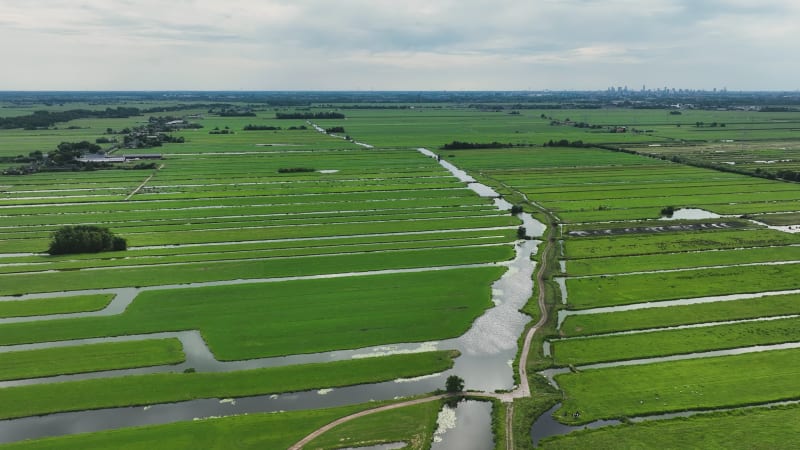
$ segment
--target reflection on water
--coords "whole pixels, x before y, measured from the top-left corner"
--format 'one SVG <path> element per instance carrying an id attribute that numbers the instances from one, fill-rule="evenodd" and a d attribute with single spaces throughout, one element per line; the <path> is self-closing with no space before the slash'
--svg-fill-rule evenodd
<path id="1" fill-rule="evenodd" d="M 455 408 L 445 405 L 440 413 L 437 422 L 439 424 L 430 450 L 485 450 L 494 448 L 491 427 L 491 416 L 492 404 L 488 402 L 469 400 L 458 402 Z"/>
<path id="2" fill-rule="evenodd" d="M 463 355 L 456 359 L 454 368 L 442 373 L 409 380 L 400 380 L 326 390 L 237 398 L 235 402 L 207 399 L 159 405 L 63 413 L 12 420 L 0 421 L 0 442 L 142 425 L 167 423 L 204 417 L 289 410 L 315 409 L 418 395 L 443 387 L 447 375 L 456 374 L 465 379 L 467 389 L 490 391 L 513 388 L 513 371 L 510 362 L 515 358 L 518 339 L 530 317 L 519 312 L 531 296 L 533 286 L 532 277 L 535 265 L 531 259 L 541 241 L 524 240 L 516 242 L 516 259 L 503 264 L 509 269 L 492 287 L 494 305 L 475 321 L 470 329 L 460 337 L 439 342 L 389 345 L 363 349 L 225 363 L 216 361 L 197 332 L 180 333 L 189 359 L 185 365 L 154 369 L 178 371 L 187 365 L 199 371 L 219 371 L 336 360 L 393 353 L 437 349 L 457 349 Z M 490 404 L 482 402 L 466 402 L 456 409 L 456 417 L 464 426 L 446 441 L 456 443 L 443 448 L 492 448 Z M 122 312 L 136 294 L 143 290 L 181 288 L 301 279 L 317 279 L 368 274 L 350 273 L 276 279 L 240 280 L 153 287 L 125 290 L 95 290 L 86 293 L 111 292 L 118 294 L 108 311 Z M 519 214 L 529 236 L 540 236 L 545 226 L 527 214 Z M 439 270 L 447 268 L 436 267 L 409 270 L 369 272 L 373 274 Z M 455 175 L 468 182 L 472 179 L 451 165 Z M 496 198 L 496 204 L 501 211 L 505 205 Z M 486 267 L 490 264 L 476 264 L 468 267 Z M 472 437 L 463 440 L 463 432 Z M 179 333 L 166 333 L 174 337 Z"/>
<path id="3" fill-rule="evenodd" d="M 703 209 L 693 208 L 684 208 L 675 210 L 671 216 L 663 216 L 662 220 L 691 220 L 714 219 L 721 217 L 720 215 Z"/>

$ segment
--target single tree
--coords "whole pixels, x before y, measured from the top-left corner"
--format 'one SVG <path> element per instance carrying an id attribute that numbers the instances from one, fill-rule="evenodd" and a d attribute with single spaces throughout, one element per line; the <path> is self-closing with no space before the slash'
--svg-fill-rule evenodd
<path id="1" fill-rule="evenodd" d="M 456 375 L 452 375 L 447 378 L 445 386 L 448 393 L 455 393 L 462 392 L 464 388 L 465 384 L 463 379 Z"/>

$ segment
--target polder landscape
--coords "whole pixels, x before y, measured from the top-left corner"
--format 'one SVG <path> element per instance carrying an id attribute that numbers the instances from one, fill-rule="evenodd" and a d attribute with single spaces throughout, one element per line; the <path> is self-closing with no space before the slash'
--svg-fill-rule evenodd
<path id="1" fill-rule="evenodd" d="M 201 448 L 318 449 L 796 448 L 800 435 L 800 100 L 796 93 L 673 91 L 629 92 L 8 92 L 0 94 L 0 412 L 0 449 Z M 53 246 L 57 233 L 67 233 L 73 245 Z"/>

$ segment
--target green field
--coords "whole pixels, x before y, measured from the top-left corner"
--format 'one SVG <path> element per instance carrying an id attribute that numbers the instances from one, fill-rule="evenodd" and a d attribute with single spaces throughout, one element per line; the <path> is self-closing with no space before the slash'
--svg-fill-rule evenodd
<path id="1" fill-rule="evenodd" d="M 185 141 L 149 148 L 115 148 L 113 142 L 101 145 L 114 155 L 160 153 L 155 168 L 137 169 L 132 161 L 108 170 L 46 172 L 0 179 L 0 317 L 23 323 L 0 323 L 0 345 L 63 341 L 64 347 L 1 353 L 4 380 L 178 363 L 184 356 L 176 340 L 72 345 L 71 340 L 197 330 L 218 360 L 234 361 L 454 338 L 463 334 L 493 304 L 491 286 L 507 270 L 503 263 L 512 259 L 519 220 L 478 195 L 416 148 L 427 148 L 554 226 L 545 240 L 563 239 L 567 305 L 558 305 L 551 272 L 544 274 L 551 319 L 533 342 L 552 341 L 552 358 L 533 346 L 529 368 L 588 364 L 798 341 L 798 318 L 800 305 L 797 294 L 569 316 L 559 330 L 555 323 L 557 308 L 577 310 L 687 298 L 800 289 L 800 235 L 768 229 L 748 217 L 773 225 L 797 225 L 800 186 L 769 178 L 779 170 L 796 170 L 798 112 L 784 112 L 642 109 L 617 106 L 586 108 L 531 100 L 518 106 L 453 103 L 343 105 L 316 104 L 285 106 L 232 101 L 231 105 L 254 112 L 251 117 L 224 117 L 211 106 L 151 98 L 131 105 L 173 109 L 151 115 L 181 117 L 204 128 L 171 130 L 170 134 Z M 0 417 L 15 417 L 202 398 L 247 396 L 351 385 L 436 373 L 451 367 L 453 353 L 437 352 L 217 373 L 160 373 L 0 388 Z M 565 402 L 558 419 L 569 423 L 681 410 L 724 408 L 797 398 L 797 349 L 582 371 L 557 377 Z M 82 448 L 203 447 L 284 448 L 323 423 L 364 406 L 249 416 L 121 430 L 13 445 L 23 448 Z M 547 445 L 603 448 L 616 440 L 629 446 L 681 446 L 674 433 L 713 447 L 737 441 L 723 430 L 699 436 L 707 421 L 746 432 L 742 416 L 761 424 L 778 415 L 792 421 L 794 408 L 628 426 L 553 439 Z M 410 448 L 428 448 L 438 405 L 434 402 L 359 419 L 320 437 L 319 448 L 398 441 L 410 442 Z M 0 129 L 0 158 L 51 150 L 61 142 L 123 140 L 122 129 L 147 123 L 150 113 L 125 119 L 80 119 L 34 130 Z M 53 232 L 63 225 L 100 225 L 127 239 L 127 251 L 55 256 L 44 254 Z M 513 433 L 520 441 L 532 419 L 556 398 L 529 369 L 538 396 L 519 402 Z M 40 316 L 101 310 L 109 304 L 115 288 L 142 288 L 125 311 L 117 315 L 40 320 Z M 314 120 L 323 127 L 343 126 L 349 136 L 374 148 L 318 132 L 303 119 L 278 120 L 275 112 L 328 112 L 343 112 L 348 118 Z M 35 110 L 105 109 L 106 103 L 88 101 L 69 104 L 4 103 L 0 117 L 29 114 Z M 699 208 L 723 216 L 669 220 L 661 214 L 664 208 Z M 508 148 L 443 150 L 452 141 L 513 144 Z M 595 145 L 544 146 L 551 140 Z M 246 124 L 282 129 L 244 131 Z M 643 442 L 648 429 L 665 436 Z M 541 314 L 533 301 L 523 310 Z M 20 165 L 5 158 L 0 168 Z M 793 428 L 777 432 L 791 440 Z M 695 326 L 729 320 L 748 322 Z M 740 441 L 756 442 L 757 432 Z"/>
<path id="2" fill-rule="evenodd" d="M 287 448 L 314 430 L 340 417 L 374 406 L 370 404 L 336 408 L 332 409 L 299 411 L 235 416 L 153 426 L 119 429 L 101 432 L 35 440 L 3 445 L 4 449 L 34 450 L 39 449 L 106 449 L 111 448 L 133 450 L 148 450 L 154 448 L 191 448 L 228 449 L 232 447 L 244 449 Z"/>
<path id="3" fill-rule="evenodd" d="M 547 439 L 539 443 L 542 449 L 573 449 L 578 448 L 609 449 L 624 448 L 629 449 L 742 448 L 793 449 L 800 436 L 800 409 L 795 405 L 786 407 L 748 409 L 734 412 L 705 414 L 687 418 L 646 422 L 599 429 L 574 432 L 567 436 Z"/>
<path id="4" fill-rule="evenodd" d="M 438 412 L 442 406 L 442 401 L 429 402 L 374 414 L 342 424 L 309 443 L 307 447 L 315 449 L 329 449 L 340 448 L 344 445 L 351 447 L 360 447 L 395 442 L 406 442 L 408 450 L 422 450 L 427 448 L 432 440 L 435 429 Z"/>
<path id="5" fill-rule="evenodd" d="M 560 365 L 581 365 L 600 362 L 625 360 L 679 354 L 761 345 L 767 345 L 800 341 L 800 318 L 788 318 L 759 322 L 749 322 L 683 329 L 657 331 L 620 335 L 602 336 L 576 339 L 558 340 L 553 342 L 553 353 L 556 363 Z"/>
<path id="6" fill-rule="evenodd" d="M 93 344 L 78 346 L 0 353 L 0 380 L 8 380 L 90 372 L 170 364 L 177 364 L 185 360 L 180 341 L 175 339 Z"/>
<path id="7" fill-rule="evenodd" d="M 5 419 L 38 415 L 67 411 L 75 411 L 125 406 L 136 406 L 183 401 L 201 398 L 223 398 L 303 391 L 322 388 L 331 388 L 390 380 L 397 378 L 419 376 L 442 371 L 452 367 L 455 353 L 444 351 L 366 358 L 331 362 L 247 370 L 225 373 L 164 373 L 3 388 L 0 392 L 0 417 Z"/>
<path id="8" fill-rule="evenodd" d="M 748 299 L 679 306 L 672 306 L 668 308 L 650 308 L 638 310 L 568 316 L 564 321 L 560 330 L 563 335 L 570 336 L 590 335 L 633 330 L 685 325 L 709 322 L 746 319 L 784 315 L 800 314 L 800 295 L 790 294 Z"/>
<path id="9" fill-rule="evenodd" d="M 0 318 L 35 316 L 50 314 L 59 314 L 81 312 L 94 311 L 102 309 L 108 305 L 113 296 L 109 295 L 89 295 L 47 299 L 41 299 L 21 301 L 0 301 Z"/>
<path id="10" fill-rule="evenodd" d="M 799 350 L 793 349 L 710 358 L 604 369 L 589 370 L 574 374 L 559 375 L 555 378 L 567 395 L 561 409 L 556 412 L 559 419 L 568 422 L 587 423 L 597 419 L 627 417 L 687 410 L 697 410 L 739 406 L 800 398 L 800 389 L 796 382 L 800 367 Z"/>

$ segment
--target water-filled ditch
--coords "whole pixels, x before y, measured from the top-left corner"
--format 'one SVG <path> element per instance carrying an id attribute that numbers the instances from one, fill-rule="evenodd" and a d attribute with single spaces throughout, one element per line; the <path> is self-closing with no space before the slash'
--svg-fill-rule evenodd
<path id="1" fill-rule="evenodd" d="M 465 334 L 457 338 L 437 342 L 389 345 L 362 349 L 227 363 L 216 361 L 197 332 L 164 333 L 170 337 L 180 336 L 187 354 L 187 362 L 182 365 L 132 370 L 153 371 L 178 371 L 185 366 L 208 371 L 233 370 L 310 362 L 320 362 L 388 353 L 441 349 L 458 349 L 462 355 L 456 359 L 454 368 L 443 373 L 411 379 L 361 385 L 341 388 L 230 399 L 206 399 L 141 407 L 112 408 L 101 410 L 70 412 L 0 421 L 0 442 L 10 442 L 19 440 L 142 425 L 167 423 L 197 418 L 248 413 L 322 408 L 416 395 L 442 388 L 447 375 L 457 374 L 466 380 L 466 389 L 489 391 L 513 388 L 513 373 L 511 365 L 517 352 L 517 340 L 530 318 L 519 311 L 532 295 L 532 276 L 535 264 L 531 259 L 541 241 L 526 240 L 516 243 L 516 258 L 507 264 L 508 270 L 492 287 L 493 306 L 476 320 Z M 460 425 L 450 432 L 454 436 L 480 436 L 491 445 L 491 426 L 488 412 L 469 412 L 492 407 L 488 402 L 465 402 Z M 118 295 L 105 310 L 99 312 L 15 319 L 9 321 L 37 320 L 88 315 L 118 314 L 123 311 L 140 290 L 126 289 L 69 292 L 74 295 L 114 292 Z M 469 187 L 480 195 L 493 198 L 498 209 L 507 210 L 511 207 L 492 190 L 470 178 Z M 210 285 L 222 285 L 283 280 L 287 279 L 263 280 L 237 280 L 145 288 L 141 290 L 182 288 Z M 526 214 L 521 214 L 528 236 L 539 237 L 544 231 L 545 226 Z M 27 296 L 31 298 L 65 295 L 56 293 Z M 90 378 L 93 374 L 69 375 L 73 379 Z M 456 166 L 441 164 L 458 177 Z M 334 274 L 314 277 L 351 276 L 364 274 Z M 111 371 L 105 375 L 122 375 L 129 371 Z M 151 338 L 155 335 L 128 337 L 134 339 Z M 468 417 L 479 417 L 479 424 Z M 442 268 L 425 268 L 420 270 L 436 270 Z M 466 448 L 449 446 L 441 448 Z"/>

